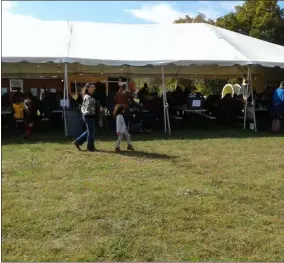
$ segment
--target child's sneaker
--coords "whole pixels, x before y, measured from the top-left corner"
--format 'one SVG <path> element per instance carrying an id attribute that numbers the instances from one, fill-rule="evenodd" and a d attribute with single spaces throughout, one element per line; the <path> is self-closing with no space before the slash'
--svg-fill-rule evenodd
<path id="1" fill-rule="evenodd" d="M 127 150 L 129 150 L 134 151 L 134 147 L 132 145 L 128 145 Z"/>
<path id="2" fill-rule="evenodd" d="M 115 148 L 115 152 L 117 153 L 121 153 L 121 152 L 120 148 Z"/>

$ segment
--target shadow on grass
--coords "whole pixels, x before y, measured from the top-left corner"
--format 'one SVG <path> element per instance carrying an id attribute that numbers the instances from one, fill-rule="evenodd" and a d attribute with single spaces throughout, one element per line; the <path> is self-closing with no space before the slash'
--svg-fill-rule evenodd
<path id="1" fill-rule="evenodd" d="M 215 139 L 231 138 L 233 139 L 260 138 L 275 137 L 277 138 L 284 137 L 283 133 L 279 134 L 275 134 L 270 132 L 258 131 L 260 132 L 255 132 L 247 130 L 243 130 L 240 128 L 231 128 L 218 126 L 216 127 L 212 127 L 205 129 L 185 129 L 173 130 L 171 136 L 161 131 L 148 133 L 136 134 L 132 134 L 133 142 L 146 141 L 171 140 L 192 140 Z M 24 140 L 20 134 L 12 135 L 8 134 L 2 135 L 2 145 L 19 144 L 51 143 L 62 144 L 67 144 L 73 141 L 74 138 L 64 136 L 64 131 L 58 130 L 51 130 L 49 131 L 43 131 L 35 133 L 30 140 Z M 116 142 L 116 137 L 115 132 L 110 132 L 103 134 L 96 134 L 96 140 L 106 142 Z"/>
<path id="2" fill-rule="evenodd" d="M 114 152 L 115 151 L 110 151 L 98 150 L 98 152 L 110 154 L 126 156 L 131 157 L 145 158 L 150 159 L 165 159 L 169 160 L 171 159 L 175 159 L 178 157 L 174 156 L 167 155 L 165 154 L 151 153 L 140 151 L 123 151 L 119 154 Z"/>

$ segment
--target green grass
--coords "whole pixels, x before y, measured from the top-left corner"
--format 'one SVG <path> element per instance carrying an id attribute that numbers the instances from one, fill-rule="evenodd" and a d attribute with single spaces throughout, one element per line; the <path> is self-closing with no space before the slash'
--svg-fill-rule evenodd
<path id="1" fill-rule="evenodd" d="M 30 142 L 24 142 L 19 139 L 4 139 L 2 143 L 2 261 L 284 261 L 284 137 L 234 130 L 204 130 L 181 132 L 167 139 L 163 134 L 148 134 L 133 137 L 137 152 L 118 155 L 112 153 L 115 137 L 101 138 L 96 145 L 102 152 L 95 153 L 77 152 L 69 141 L 59 136 L 37 136 Z"/>

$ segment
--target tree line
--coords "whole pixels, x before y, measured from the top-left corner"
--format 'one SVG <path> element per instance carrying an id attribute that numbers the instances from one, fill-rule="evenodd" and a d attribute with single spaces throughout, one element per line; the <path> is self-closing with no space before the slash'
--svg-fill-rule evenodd
<path id="1" fill-rule="evenodd" d="M 235 12 L 230 12 L 230 13 L 216 19 L 216 21 L 206 17 L 204 14 L 200 13 L 195 17 L 191 17 L 187 15 L 183 18 L 180 18 L 174 21 L 174 23 L 206 23 L 232 31 L 239 33 L 276 44 L 283 45 L 284 47 L 284 9 L 281 9 L 278 4 L 278 0 L 245 0 L 242 6 L 235 6 Z"/>

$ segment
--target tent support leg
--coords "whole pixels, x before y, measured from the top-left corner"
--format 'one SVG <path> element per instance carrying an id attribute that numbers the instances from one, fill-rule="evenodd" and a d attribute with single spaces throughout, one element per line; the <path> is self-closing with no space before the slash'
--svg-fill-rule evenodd
<path id="1" fill-rule="evenodd" d="M 252 99 L 252 103 L 251 101 L 252 107 L 253 118 L 254 124 L 254 131 L 257 132 L 257 128 L 256 124 L 257 126 L 255 111 L 255 102 L 254 98 L 253 91 L 252 81 L 251 72 L 248 66 L 249 72 L 248 70 L 249 74 L 250 90 Z"/>
<path id="2" fill-rule="evenodd" d="M 163 105 L 164 121 L 164 130 L 166 134 L 167 132 L 167 128 L 166 119 L 166 115 L 165 100 L 165 95 L 166 97 L 165 93 L 164 80 L 164 76 L 163 65 L 162 67 L 162 79 L 163 95 Z"/>
<path id="3" fill-rule="evenodd" d="M 248 98 L 249 82 L 249 68 L 248 70 L 247 77 L 247 81 L 245 90 L 245 94 L 244 95 L 246 99 L 245 102 L 244 117 L 244 130 L 246 129 L 247 117 L 247 110 Z"/>
<path id="4" fill-rule="evenodd" d="M 78 98 L 78 96 L 77 83 L 75 79 L 75 90 L 76 98 Z"/>
<path id="5" fill-rule="evenodd" d="M 64 97 L 63 114 L 64 122 L 65 132 L 65 136 L 67 136 L 68 132 L 67 133 L 67 128 L 66 111 L 66 105 L 65 103 L 68 99 L 68 70 L 67 63 L 65 63 L 64 72 Z"/>
<path id="6" fill-rule="evenodd" d="M 163 103 L 164 107 L 163 105 L 164 111 L 164 122 L 165 134 L 167 131 L 167 125 L 168 127 L 168 131 L 170 136 L 171 134 L 171 129 L 169 115 L 168 105 L 166 96 L 165 83 L 164 71 L 164 67 L 162 65 L 162 78 L 163 94 Z"/>

